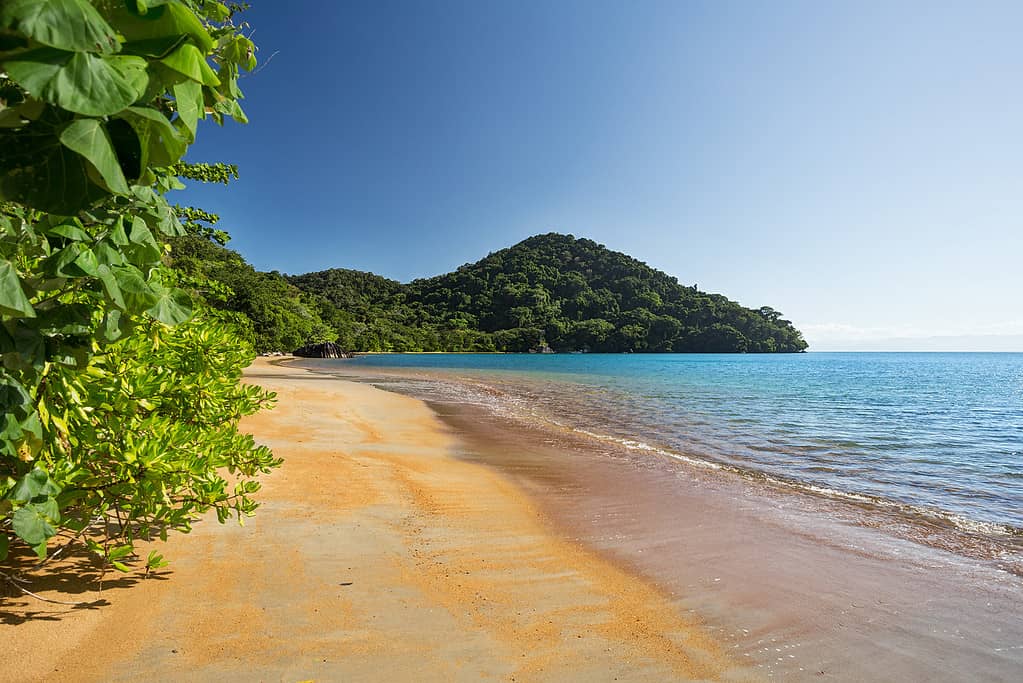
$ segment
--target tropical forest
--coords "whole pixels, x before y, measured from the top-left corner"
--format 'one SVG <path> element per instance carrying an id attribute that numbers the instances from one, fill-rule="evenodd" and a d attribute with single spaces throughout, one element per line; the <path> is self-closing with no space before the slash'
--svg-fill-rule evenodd
<path id="1" fill-rule="evenodd" d="M 308 342 L 334 341 L 350 352 L 524 352 L 549 349 L 558 352 L 684 352 L 729 353 L 800 352 L 807 346 L 799 331 L 771 307 L 747 308 L 719 294 L 705 293 L 635 259 L 589 240 L 555 233 L 539 235 L 446 274 L 405 284 L 370 273 L 340 268 L 294 276 L 257 272 L 238 254 L 195 231 L 172 241 L 171 264 L 190 276 L 203 278 L 223 286 L 216 306 L 241 314 L 251 341 L 259 351 L 291 351 Z"/>

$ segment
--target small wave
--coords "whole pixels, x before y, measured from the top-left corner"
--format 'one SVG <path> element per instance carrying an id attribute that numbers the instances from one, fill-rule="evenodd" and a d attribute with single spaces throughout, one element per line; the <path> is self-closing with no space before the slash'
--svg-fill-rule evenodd
<path id="1" fill-rule="evenodd" d="M 604 434 L 600 434 L 579 428 L 569 428 L 574 432 L 599 440 L 618 444 L 630 450 L 636 450 L 652 452 L 700 467 L 717 470 L 732 469 L 739 470 L 736 468 L 731 468 L 716 462 L 688 456 L 653 446 L 644 442 L 630 439 L 625 439 Z"/>
<path id="2" fill-rule="evenodd" d="M 570 428 L 573 432 L 602 441 L 614 443 L 630 450 L 649 452 L 702 468 L 730 472 L 748 478 L 752 477 L 776 486 L 781 486 L 829 498 L 849 501 L 881 508 L 891 509 L 914 517 L 930 519 L 942 524 L 949 524 L 961 531 L 992 536 L 1023 536 L 1023 529 L 1005 524 L 976 520 L 950 512 L 927 507 L 903 503 L 868 494 L 846 491 L 816 484 L 791 480 L 768 474 L 761 471 L 728 465 L 696 457 L 689 456 L 655 446 L 642 441 L 603 434 L 580 428 Z"/>

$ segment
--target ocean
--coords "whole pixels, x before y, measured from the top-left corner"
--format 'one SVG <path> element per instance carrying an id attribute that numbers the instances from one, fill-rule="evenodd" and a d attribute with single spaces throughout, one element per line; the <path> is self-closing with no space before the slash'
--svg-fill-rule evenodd
<path id="1" fill-rule="evenodd" d="M 992 559 L 1004 559 L 1018 571 L 1023 531 L 1023 353 L 807 353 L 778 355 L 595 354 L 543 355 L 402 354 L 366 355 L 353 360 L 306 360 L 303 367 L 359 376 L 383 387 L 440 402 L 473 404 L 509 418 L 524 420 L 629 450 L 642 457 L 670 459 L 683 466 L 727 471 L 811 496 L 833 499 L 947 528 L 965 539 L 983 539 Z"/>

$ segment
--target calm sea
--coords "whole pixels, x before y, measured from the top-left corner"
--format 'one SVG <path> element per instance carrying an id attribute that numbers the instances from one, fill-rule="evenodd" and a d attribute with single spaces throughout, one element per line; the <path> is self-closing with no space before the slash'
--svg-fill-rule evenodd
<path id="1" fill-rule="evenodd" d="M 436 400 L 478 403 L 526 419 L 544 421 L 656 457 L 677 458 L 704 467 L 735 470 L 824 495 L 864 501 L 944 520 L 965 531 L 1019 538 L 1023 531 L 1023 353 L 809 353 L 792 355 L 648 355 L 644 354 L 518 355 L 370 355 L 351 361 L 303 361 L 303 366 L 380 375 L 377 381 Z"/>

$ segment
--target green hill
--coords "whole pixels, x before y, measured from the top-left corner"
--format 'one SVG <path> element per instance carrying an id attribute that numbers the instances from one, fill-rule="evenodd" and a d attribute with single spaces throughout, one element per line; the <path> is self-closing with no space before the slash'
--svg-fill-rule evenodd
<path id="1" fill-rule="evenodd" d="M 771 308 L 748 309 L 720 295 L 702 292 L 629 256 L 608 249 L 591 240 L 553 233 L 533 237 L 450 273 L 404 285 L 369 273 L 338 269 L 288 277 L 289 283 L 329 305 L 320 309 L 321 318 L 337 331 L 340 345 L 358 351 L 524 351 L 546 344 L 559 351 L 583 350 L 613 352 L 798 352 L 807 348 L 800 332 Z"/>

